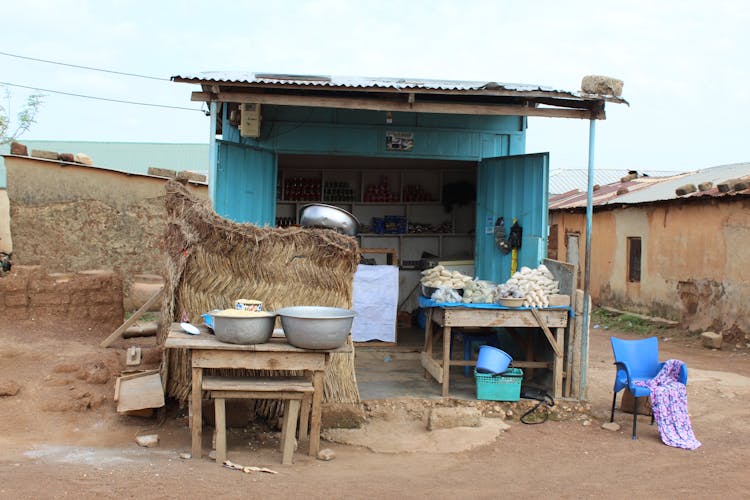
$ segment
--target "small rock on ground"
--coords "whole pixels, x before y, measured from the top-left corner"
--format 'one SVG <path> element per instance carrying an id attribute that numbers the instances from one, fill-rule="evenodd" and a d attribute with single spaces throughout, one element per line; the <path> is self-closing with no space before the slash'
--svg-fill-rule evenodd
<path id="1" fill-rule="evenodd" d="M 158 445 L 159 439 L 158 434 L 150 434 L 148 435 L 136 436 L 136 443 L 143 447 L 154 447 Z"/>
<path id="2" fill-rule="evenodd" d="M 336 456 L 335 452 L 329 448 L 325 448 L 325 449 L 320 450 L 317 455 L 318 460 L 327 461 L 333 460 Z"/>
<path id="3" fill-rule="evenodd" d="M 20 390 L 20 385 L 16 382 L 12 380 L 7 380 L 5 381 L 0 381 L 0 397 L 14 396 L 17 395 Z"/>
<path id="4" fill-rule="evenodd" d="M 430 412 L 428 420 L 427 429 L 431 431 L 438 429 L 448 429 L 458 427 L 477 427 L 481 425 L 481 412 L 476 408 L 450 407 L 452 408 L 433 408 Z"/>
<path id="5" fill-rule="evenodd" d="M 602 430 L 603 429 L 613 431 L 618 431 L 620 430 L 620 426 L 618 423 L 614 422 L 607 422 L 601 425 Z"/>
<path id="6" fill-rule="evenodd" d="M 179 458 L 184 459 L 191 459 L 192 457 L 191 453 L 184 452 L 179 454 Z"/>

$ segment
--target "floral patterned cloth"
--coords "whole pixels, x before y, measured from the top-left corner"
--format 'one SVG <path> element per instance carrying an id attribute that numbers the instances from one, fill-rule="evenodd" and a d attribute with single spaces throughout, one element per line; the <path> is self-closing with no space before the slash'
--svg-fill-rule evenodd
<path id="1" fill-rule="evenodd" d="M 698 448 L 701 444 L 696 438 L 693 431 L 687 409 L 687 401 L 686 386 L 678 380 L 683 363 L 675 358 L 666 361 L 663 367 L 655 377 L 649 380 L 633 382 L 637 385 L 649 388 L 651 392 L 650 397 L 652 405 L 652 409 L 661 439 L 666 445 L 691 450 Z"/>

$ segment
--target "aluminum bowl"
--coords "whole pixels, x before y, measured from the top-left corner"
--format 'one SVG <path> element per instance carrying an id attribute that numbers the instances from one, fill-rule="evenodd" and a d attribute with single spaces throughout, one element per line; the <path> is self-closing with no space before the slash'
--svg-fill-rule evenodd
<path id="1" fill-rule="evenodd" d="M 334 206 L 323 204 L 309 204 L 301 207 L 299 221 L 301 226 L 306 227 L 321 227 L 333 229 L 349 236 L 354 236 L 358 234 L 360 225 L 358 219 L 350 213 L 344 210 Z"/>
<path id="2" fill-rule="evenodd" d="M 355 312 L 351 310 L 339 308 L 316 306 L 296 306 L 279 309 L 275 312 L 280 316 L 282 326 L 288 342 L 293 346 L 305 349 L 323 350 L 334 349 L 345 344 L 351 328 Z"/>
<path id="3" fill-rule="evenodd" d="M 249 345 L 250 344 L 259 344 L 268 342 L 273 332 L 275 321 L 275 314 L 266 312 L 264 315 L 244 316 L 239 316 L 221 312 L 212 312 L 208 314 L 213 318 L 213 330 L 218 340 L 225 343 Z"/>

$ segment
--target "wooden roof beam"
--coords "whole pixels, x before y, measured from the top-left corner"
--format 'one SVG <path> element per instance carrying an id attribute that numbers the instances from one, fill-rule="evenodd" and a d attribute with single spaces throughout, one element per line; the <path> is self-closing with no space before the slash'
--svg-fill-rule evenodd
<path id="1" fill-rule="evenodd" d="M 598 110 L 561 108 L 540 108 L 534 106 L 437 102 L 409 102 L 401 100 L 391 100 L 366 98 L 312 96 L 241 92 L 220 92 L 215 94 L 207 92 L 192 92 L 191 101 L 204 102 L 216 101 L 223 102 L 270 104 L 272 105 L 317 107 L 382 111 L 481 115 L 504 116 L 530 116 L 583 119 L 605 119 L 604 109 Z"/>

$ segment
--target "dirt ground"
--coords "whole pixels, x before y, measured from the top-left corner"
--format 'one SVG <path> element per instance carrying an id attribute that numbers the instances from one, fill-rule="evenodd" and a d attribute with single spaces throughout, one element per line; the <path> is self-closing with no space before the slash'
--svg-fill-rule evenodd
<path id="1" fill-rule="evenodd" d="M 521 425 L 516 417 L 505 420 L 510 428 L 465 451 L 424 447 L 420 451 L 374 452 L 367 448 L 322 442 L 337 453 L 335 460 L 324 462 L 297 452 L 294 466 L 281 466 L 277 434 L 256 429 L 237 429 L 230 432 L 230 459 L 239 464 L 269 467 L 279 474 L 244 473 L 223 468 L 208 459 L 182 459 L 179 455 L 190 450 L 185 411 L 171 406 L 163 420 L 118 416 L 112 398 L 114 382 L 126 344 L 105 351 L 97 347 L 107 332 L 81 331 L 73 325 L 39 324 L 14 325 L 0 324 L 0 394 L 17 394 L 0 397 L 0 498 L 190 498 L 211 496 L 217 498 L 291 498 L 454 497 L 497 498 L 509 496 L 569 498 L 747 498 L 750 485 L 747 466 L 750 455 L 750 434 L 747 429 L 750 412 L 750 356 L 747 349 L 712 351 L 702 348 L 698 340 L 670 330 L 660 332 L 661 358 L 679 358 L 689 365 L 688 396 L 693 427 L 703 446 L 691 452 L 664 446 L 646 416 L 639 419 L 638 440 L 630 440 L 631 415 L 617 411 L 615 419 L 623 428 L 615 433 L 599 426 L 608 419 L 613 373 L 608 336 L 628 334 L 592 329 L 589 371 L 589 415 L 536 425 Z M 416 408 L 420 402 L 370 403 L 371 430 L 391 419 L 403 423 L 409 411 L 391 414 L 382 408 Z M 141 448 L 134 443 L 135 435 L 157 432 L 161 439 L 157 448 Z M 383 441 L 399 439 L 398 435 L 381 432 Z"/>

